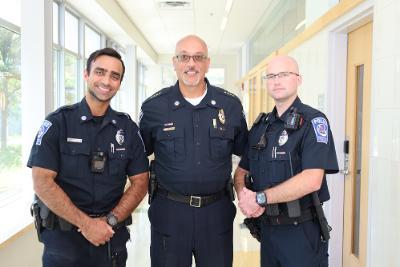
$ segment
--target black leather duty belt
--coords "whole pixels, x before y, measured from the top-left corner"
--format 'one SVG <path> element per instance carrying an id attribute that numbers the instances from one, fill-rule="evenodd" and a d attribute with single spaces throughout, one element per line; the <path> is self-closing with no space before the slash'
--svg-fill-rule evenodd
<path id="1" fill-rule="evenodd" d="M 293 218 L 289 217 L 285 214 L 280 215 L 276 216 L 268 216 L 264 213 L 261 217 L 260 215 L 260 221 L 265 224 L 268 225 L 291 225 L 289 224 L 297 225 L 297 224 L 312 220 L 312 219 L 316 218 L 316 214 L 314 210 L 311 208 L 306 209 L 301 211 L 301 216 L 297 217 L 293 217 Z"/>
<path id="2" fill-rule="evenodd" d="M 169 199 L 174 201 L 183 203 L 193 207 L 199 208 L 202 207 L 209 205 L 219 200 L 228 193 L 226 191 L 225 189 L 213 194 L 204 196 L 198 196 L 190 195 L 192 196 L 183 195 L 172 192 L 160 187 L 158 187 L 156 195 Z"/>

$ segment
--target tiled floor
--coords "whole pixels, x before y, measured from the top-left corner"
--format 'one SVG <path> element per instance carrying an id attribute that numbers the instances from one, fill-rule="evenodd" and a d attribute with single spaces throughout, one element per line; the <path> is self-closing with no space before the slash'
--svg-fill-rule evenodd
<path id="1" fill-rule="evenodd" d="M 128 256 L 127 267 L 145 267 L 150 266 L 150 258 L 149 254 L 150 242 L 150 226 L 147 214 L 147 197 L 133 214 L 133 223 L 130 227 L 131 231 L 131 242 L 127 243 L 128 251 Z M 234 223 L 234 267 L 254 267 L 259 266 L 259 243 L 253 238 L 252 238 L 247 229 L 240 226 L 243 221 L 244 217 L 238 210 Z"/>

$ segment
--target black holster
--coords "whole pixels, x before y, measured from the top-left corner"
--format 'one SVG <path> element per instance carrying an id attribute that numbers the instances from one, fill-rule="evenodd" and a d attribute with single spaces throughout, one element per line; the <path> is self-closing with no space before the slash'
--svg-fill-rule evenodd
<path id="1" fill-rule="evenodd" d="M 157 178 L 156 180 L 155 165 L 155 160 L 152 160 L 150 163 L 149 169 L 150 173 L 148 189 L 148 195 L 149 193 L 148 200 L 148 204 L 152 204 L 151 203 L 154 198 L 158 185 Z"/>
<path id="2" fill-rule="evenodd" d="M 321 231 L 321 235 L 324 241 L 328 241 L 330 238 L 330 232 L 332 229 L 332 228 L 328 223 L 323 210 L 322 205 L 320 202 L 319 197 L 317 192 L 313 192 L 312 194 L 313 204 L 317 217 L 320 227 Z"/>
<path id="3" fill-rule="evenodd" d="M 226 190 L 232 202 L 233 201 L 235 200 L 235 196 L 234 185 L 233 180 L 231 177 L 228 181 L 226 186 Z"/>
<path id="4" fill-rule="evenodd" d="M 258 241 L 261 242 L 261 237 L 260 220 L 259 218 L 245 218 L 243 223 L 244 223 L 249 230 L 251 235 Z M 252 177 L 250 174 L 246 174 L 244 178 L 245 185 L 247 189 L 253 190 L 253 182 Z"/>
<path id="5" fill-rule="evenodd" d="M 42 242 L 41 234 L 44 229 L 44 228 L 53 229 L 54 229 L 55 223 L 55 214 L 38 198 L 35 194 L 34 196 L 34 200 L 30 208 L 31 212 L 32 217 L 33 215 L 35 227 L 37 232 L 38 238 L 39 241 Z"/>

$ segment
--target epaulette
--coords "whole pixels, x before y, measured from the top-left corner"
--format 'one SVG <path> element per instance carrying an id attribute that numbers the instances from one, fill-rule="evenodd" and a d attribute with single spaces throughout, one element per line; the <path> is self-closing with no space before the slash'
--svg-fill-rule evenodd
<path id="1" fill-rule="evenodd" d="M 132 120 L 129 114 L 124 112 L 116 111 L 116 114 L 119 116 L 125 116 L 130 120 Z"/>
<path id="2" fill-rule="evenodd" d="M 232 93 L 224 89 L 217 87 L 215 88 L 217 88 L 217 92 L 218 92 L 224 95 L 231 97 L 237 101 L 241 103 L 240 99 L 239 98 L 239 97 Z"/>
<path id="3" fill-rule="evenodd" d="M 151 100 L 156 98 L 162 95 L 163 95 L 169 91 L 170 88 L 171 90 L 171 87 L 167 87 L 167 88 L 162 89 L 159 91 L 158 91 L 151 96 L 146 99 L 142 104 L 144 104 L 150 101 Z"/>
<path id="4" fill-rule="evenodd" d="M 253 123 L 253 126 L 257 125 L 267 117 L 267 114 L 263 112 L 261 112 L 257 117 Z"/>
<path id="5" fill-rule="evenodd" d="M 49 113 L 48 116 L 49 116 L 62 112 L 60 111 L 68 110 L 72 110 L 76 108 L 77 107 L 77 103 L 74 104 L 68 105 L 66 105 L 62 106 L 57 109 L 54 111 Z"/>

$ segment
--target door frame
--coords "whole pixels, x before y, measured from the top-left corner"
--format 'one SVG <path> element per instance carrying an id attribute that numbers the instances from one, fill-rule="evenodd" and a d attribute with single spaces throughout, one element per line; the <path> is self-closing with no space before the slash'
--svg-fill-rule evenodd
<path id="1" fill-rule="evenodd" d="M 330 121 L 331 128 L 334 129 L 333 134 L 336 146 L 336 151 L 338 159 L 339 169 L 343 169 L 344 165 L 344 160 L 343 145 L 345 138 L 346 93 L 347 63 L 347 34 L 365 24 L 373 19 L 373 2 L 367 0 L 355 8 L 327 27 L 327 31 L 329 35 L 328 60 L 328 79 L 327 84 L 328 88 L 326 97 L 327 107 L 326 113 Z M 329 175 L 327 180 L 331 195 L 331 200 L 324 205 L 324 209 L 329 223 L 333 226 L 334 230 L 331 236 L 329 251 L 330 266 L 343 266 L 343 248 L 344 206 L 344 175 L 340 173 L 333 175 Z"/>

